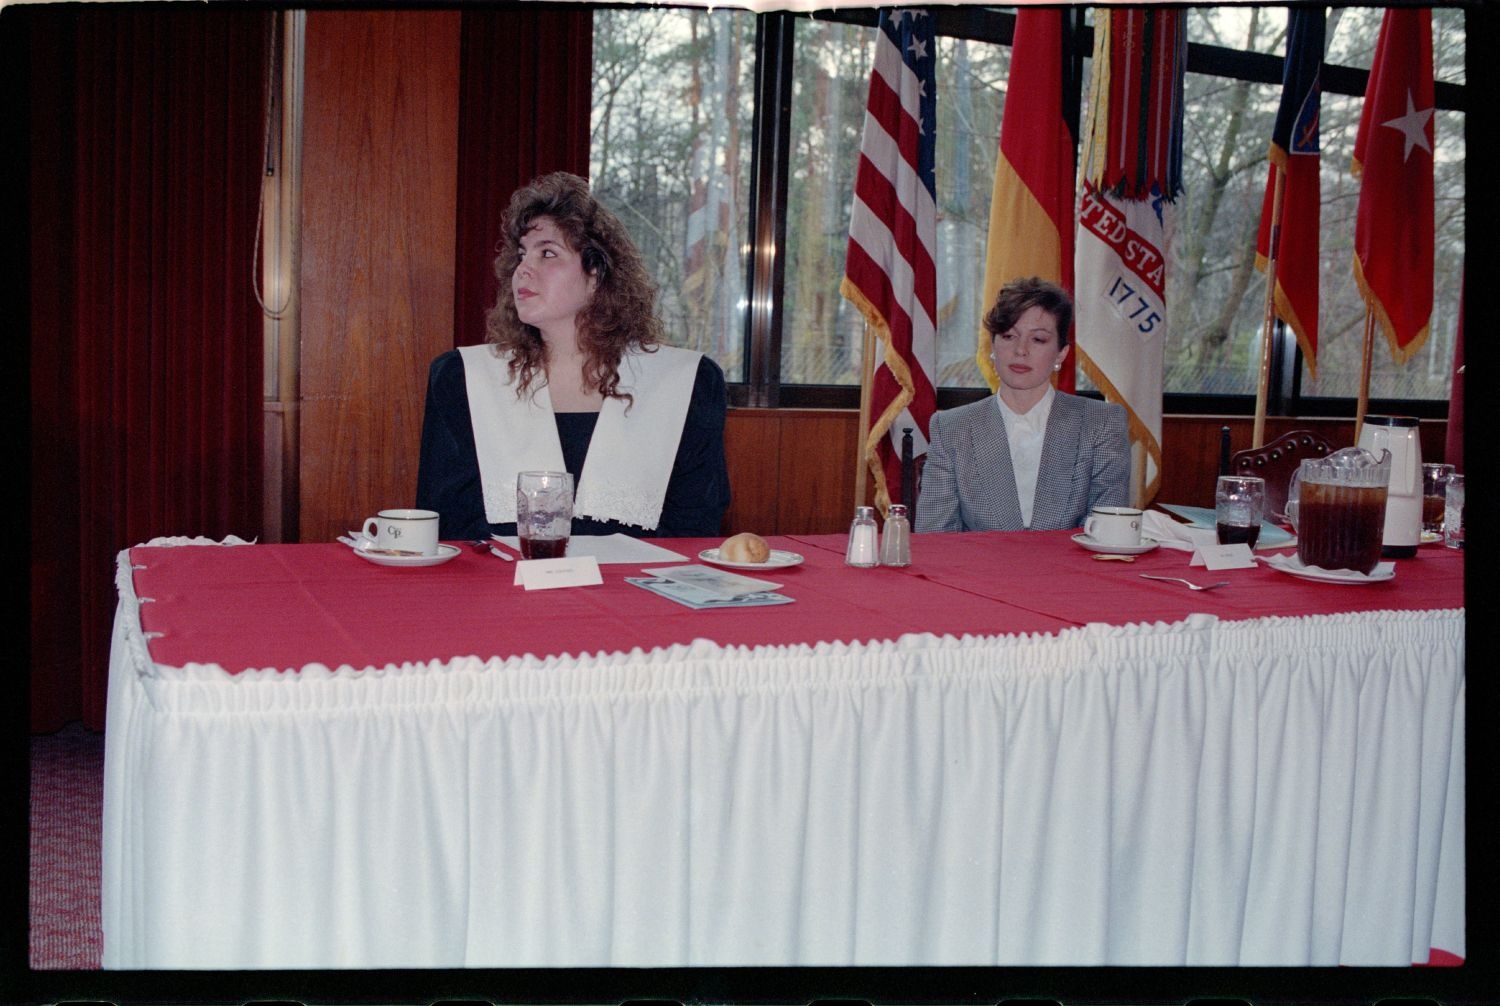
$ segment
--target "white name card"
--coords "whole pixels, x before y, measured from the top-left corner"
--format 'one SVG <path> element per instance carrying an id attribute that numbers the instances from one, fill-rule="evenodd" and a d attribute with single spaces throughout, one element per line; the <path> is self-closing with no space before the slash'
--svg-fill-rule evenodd
<path id="1" fill-rule="evenodd" d="M 529 591 L 534 590 L 603 584 L 598 560 L 592 556 L 523 560 L 516 562 L 514 582 Z"/>
<path id="2" fill-rule="evenodd" d="M 1190 562 L 1190 566 L 1204 566 L 1209 570 L 1255 568 L 1255 561 L 1250 545 L 1243 543 L 1223 545 L 1216 544 L 1200 546 L 1195 552 Z"/>

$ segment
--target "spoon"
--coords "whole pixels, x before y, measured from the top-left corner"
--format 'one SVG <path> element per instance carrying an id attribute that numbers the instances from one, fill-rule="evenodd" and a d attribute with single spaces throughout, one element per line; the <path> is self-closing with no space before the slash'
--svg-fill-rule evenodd
<path id="1" fill-rule="evenodd" d="M 1182 578 L 1141 573 L 1139 576 L 1150 579 L 1180 583 L 1195 591 L 1204 591 L 1229 585 L 1227 581 L 1222 581 L 1206 585 L 1201 585 Z"/>

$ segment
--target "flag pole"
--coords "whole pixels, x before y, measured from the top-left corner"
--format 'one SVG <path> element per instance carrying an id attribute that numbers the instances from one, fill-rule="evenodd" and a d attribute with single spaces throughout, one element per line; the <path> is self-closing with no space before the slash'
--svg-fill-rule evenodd
<path id="1" fill-rule="evenodd" d="M 1275 164 L 1271 227 L 1267 250 L 1266 285 L 1262 343 L 1251 448 L 1256 449 L 1263 445 L 1264 439 L 1273 343 L 1273 331 L 1275 312 L 1275 287 L 1286 173 L 1283 165 Z"/>
<path id="2" fill-rule="evenodd" d="M 1375 322 L 1374 311 L 1367 306 L 1365 321 L 1360 380 L 1355 421 L 1354 444 L 1358 445 L 1368 405 L 1370 375 L 1372 362 Z"/>
<path id="3" fill-rule="evenodd" d="M 861 361 L 861 379 L 858 424 L 856 439 L 855 506 L 865 505 L 868 469 L 866 461 L 866 447 L 868 436 L 871 406 L 874 364 L 875 342 L 870 326 L 867 321 L 863 327 L 863 340 Z"/>

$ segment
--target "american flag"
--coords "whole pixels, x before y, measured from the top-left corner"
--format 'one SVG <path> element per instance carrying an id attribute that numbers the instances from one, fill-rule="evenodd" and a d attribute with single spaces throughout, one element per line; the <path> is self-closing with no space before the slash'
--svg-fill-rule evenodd
<path id="1" fill-rule="evenodd" d="M 926 452 L 928 424 L 935 407 L 934 377 L 936 356 L 935 44 L 931 18 L 925 11 L 881 9 L 852 209 L 842 295 L 858 308 L 882 344 L 883 353 L 872 380 L 870 416 L 864 452 L 875 481 L 875 503 L 884 513 L 900 481 L 899 438 L 905 427 L 913 428 L 914 455 Z"/>

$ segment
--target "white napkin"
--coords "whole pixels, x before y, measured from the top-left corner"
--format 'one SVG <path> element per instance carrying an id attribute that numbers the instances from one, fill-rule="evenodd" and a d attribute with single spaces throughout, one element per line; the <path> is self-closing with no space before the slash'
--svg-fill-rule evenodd
<path id="1" fill-rule="evenodd" d="M 1162 512 L 1148 509 L 1142 516 L 1142 536 L 1158 541 L 1162 546 L 1188 552 L 1195 552 L 1200 546 L 1217 544 L 1216 530 L 1212 528 L 1196 528 L 1179 522 Z"/>
<path id="2" fill-rule="evenodd" d="M 369 550 L 375 547 L 375 540 L 362 531 L 351 531 L 346 535 L 338 536 L 337 541 L 357 550 Z"/>

